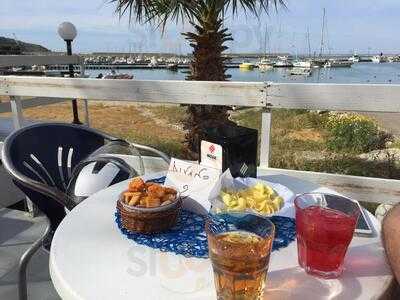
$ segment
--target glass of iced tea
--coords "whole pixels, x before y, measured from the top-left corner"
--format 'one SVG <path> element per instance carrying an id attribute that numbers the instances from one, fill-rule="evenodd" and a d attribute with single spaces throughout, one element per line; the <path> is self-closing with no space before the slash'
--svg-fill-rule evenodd
<path id="1" fill-rule="evenodd" d="M 218 300 L 237 300 L 241 299 L 252 300 L 257 300 L 262 298 L 264 291 L 272 246 L 275 232 L 275 228 L 272 222 L 267 218 L 260 215 L 248 213 L 221 213 L 210 216 L 206 224 L 206 230 L 208 238 L 209 252 L 214 272 L 214 278 Z"/>
<path id="2" fill-rule="evenodd" d="M 343 271 L 343 264 L 345 255 L 353 236 L 360 212 L 359 204 L 350 199 L 334 195 L 314 193 L 316 194 L 306 194 L 298 196 L 295 200 L 298 258 L 299 264 L 307 273 L 324 278 L 336 278 L 340 276 Z"/>

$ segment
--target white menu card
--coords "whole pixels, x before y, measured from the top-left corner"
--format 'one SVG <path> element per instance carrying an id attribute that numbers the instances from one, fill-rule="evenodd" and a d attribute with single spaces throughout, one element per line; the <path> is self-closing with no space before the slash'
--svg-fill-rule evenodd
<path id="1" fill-rule="evenodd" d="M 173 158 L 171 161 L 169 169 L 166 178 L 165 185 L 177 188 L 184 201 L 184 207 L 189 210 L 196 212 L 196 213 L 207 214 L 211 207 L 211 204 L 209 200 L 209 195 L 216 182 L 218 181 L 221 174 L 221 170 L 215 169 L 207 166 L 199 165 L 198 163 L 185 161 Z"/>

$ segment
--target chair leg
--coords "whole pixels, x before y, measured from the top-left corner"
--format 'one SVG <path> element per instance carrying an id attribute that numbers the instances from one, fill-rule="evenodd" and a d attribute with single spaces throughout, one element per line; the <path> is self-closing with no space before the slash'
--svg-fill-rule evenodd
<path id="1" fill-rule="evenodd" d="M 36 241 L 33 244 L 21 257 L 19 262 L 18 285 L 18 290 L 19 300 L 27 300 L 27 281 L 26 274 L 27 266 L 31 258 L 42 245 L 43 241 L 46 239 L 51 232 L 51 229 L 50 222 L 46 216 L 47 225 L 46 229 L 43 235 Z"/>

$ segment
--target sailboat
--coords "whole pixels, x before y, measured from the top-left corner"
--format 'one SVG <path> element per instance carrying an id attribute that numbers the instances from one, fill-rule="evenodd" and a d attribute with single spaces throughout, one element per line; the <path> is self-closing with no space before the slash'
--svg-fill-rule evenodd
<path id="1" fill-rule="evenodd" d="M 258 65 L 260 72 L 265 72 L 269 70 L 273 69 L 274 65 L 274 63 L 270 60 L 267 58 L 262 58 L 258 64 Z"/>
<path id="2" fill-rule="evenodd" d="M 325 44 L 326 18 L 326 10 L 324 7 L 323 12 L 322 26 L 321 33 L 321 39 L 319 57 L 317 58 L 316 59 L 314 54 L 313 64 L 318 67 L 324 67 L 326 61 L 327 60 L 322 57 Z"/>
<path id="3" fill-rule="evenodd" d="M 268 24 L 266 23 L 265 33 L 264 46 L 264 58 L 262 58 L 258 64 L 258 69 L 259 67 L 260 72 L 265 72 L 273 68 L 274 63 L 267 58 L 267 43 L 269 46 L 269 39 L 268 28 Z"/>
<path id="4" fill-rule="evenodd" d="M 309 30 L 307 27 L 307 32 L 306 36 L 308 40 L 308 44 L 309 52 L 308 57 L 307 59 L 299 60 L 294 61 L 293 64 L 294 69 L 292 69 L 291 74 L 292 75 L 302 75 L 309 76 L 312 74 L 312 70 L 311 70 L 314 66 L 313 62 L 311 59 L 311 52 L 310 39 Z"/>
<path id="5" fill-rule="evenodd" d="M 324 7 L 323 12 L 323 18 L 321 34 L 321 42 L 320 51 L 319 55 L 321 59 L 318 63 L 322 63 L 321 67 L 322 66 L 325 68 L 344 68 L 351 67 L 353 63 L 353 62 L 348 60 L 332 59 L 322 59 L 322 55 L 324 50 L 325 43 L 327 43 L 328 49 L 330 50 L 329 44 L 329 40 L 325 38 L 325 33 L 327 33 L 327 23 L 326 10 Z"/>
<path id="6" fill-rule="evenodd" d="M 285 56 L 278 56 L 277 59 L 276 63 L 274 65 L 275 68 L 289 68 L 293 67 L 293 64 L 289 56 L 283 55 Z"/>

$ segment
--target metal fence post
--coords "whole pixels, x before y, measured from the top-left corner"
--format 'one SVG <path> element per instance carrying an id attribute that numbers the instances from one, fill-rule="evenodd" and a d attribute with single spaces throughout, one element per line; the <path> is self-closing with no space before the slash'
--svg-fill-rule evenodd
<path id="1" fill-rule="evenodd" d="M 272 116 L 271 109 L 267 108 L 265 108 L 262 112 L 262 117 L 261 135 L 260 156 L 260 167 L 263 168 L 267 168 L 269 167 L 269 163 L 271 146 L 271 134 Z"/>
<path id="2" fill-rule="evenodd" d="M 23 115 L 23 111 L 21 101 L 21 97 L 10 96 L 10 100 L 14 129 L 15 130 L 17 130 L 23 127 L 24 119 Z M 38 215 L 38 210 L 32 202 L 26 196 L 26 205 L 28 212 L 32 218 Z"/>
<path id="3" fill-rule="evenodd" d="M 23 125 L 23 114 L 21 101 L 20 97 L 11 96 L 10 98 L 10 102 L 11 106 L 12 114 L 14 129 L 16 130 L 20 129 Z"/>
<path id="4" fill-rule="evenodd" d="M 85 122 L 88 127 L 90 127 L 90 123 L 89 112 L 88 100 L 84 99 L 86 100 L 83 100 L 85 113 Z"/>
<path id="5" fill-rule="evenodd" d="M 89 110 L 88 104 L 88 100 L 86 99 L 84 99 L 83 102 L 84 102 L 85 118 L 85 122 L 88 127 L 90 127 Z M 83 58 L 80 65 L 80 72 L 81 78 L 84 78 L 85 76 L 85 64 Z"/>
<path id="6" fill-rule="evenodd" d="M 22 97 L 18 97 L 12 96 L 10 98 L 11 109 L 13 117 L 14 130 L 18 130 L 24 126 L 24 117 L 22 109 L 21 98 Z M 31 217 L 36 217 L 38 214 L 38 210 L 33 203 L 27 196 L 26 198 L 26 206 Z"/>

